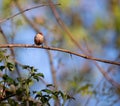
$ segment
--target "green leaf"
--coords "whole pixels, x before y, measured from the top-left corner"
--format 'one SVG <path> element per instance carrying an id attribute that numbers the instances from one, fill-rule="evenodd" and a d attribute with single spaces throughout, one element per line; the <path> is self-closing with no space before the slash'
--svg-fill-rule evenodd
<path id="1" fill-rule="evenodd" d="M 26 90 L 25 89 L 20 87 L 20 88 L 17 89 L 16 92 L 17 95 L 22 95 Z"/>
<path id="2" fill-rule="evenodd" d="M 35 93 L 36 95 L 37 91 L 32 91 L 34 95 Z"/>
<path id="3" fill-rule="evenodd" d="M 35 70 L 33 66 L 29 66 L 29 69 L 32 71 L 30 72 L 35 72 Z"/>
<path id="4" fill-rule="evenodd" d="M 0 52 L 0 62 L 2 62 L 5 57 L 4 56 L 2 52 Z"/>
<path id="5" fill-rule="evenodd" d="M 14 84 L 16 82 L 6 74 L 5 75 L 4 74 L 2 78 L 6 81 L 6 82 L 10 84 Z"/>
<path id="6" fill-rule="evenodd" d="M 31 67 L 27 65 L 23 65 L 22 68 L 25 69 L 29 69 Z"/>
<path id="7" fill-rule="evenodd" d="M 14 64 L 13 64 L 9 62 L 7 63 L 7 67 L 10 71 L 14 71 L 15 69 L 15 68 Z"/>
<path id="8" fill-rule="evenodd" d="M 14 99 L 10 99 L 9 97 L 8 102 L 9 104 L 13 106 L 17 106 L 18 105 L 18 101 L 17 103 Z"/>
<path id="9" fill-rule="evenodd" d="M 22 79 L 18 77 L 17 79 L 20 83 L 22 80 Z"/>
<path id="10" fill-rule="evenodd" d="M 52 87 L 50 86 L 54 87 L 56 87 L 52 84 L 47 84 L 46 87 Z"/>
<path id="11" fill-rule="evenodd" d="M 50 98 L 49 95 L 43 95 L 40 99 L 43 105 L 44 104 L 48 104 L 46 105 L 50 106 L 49 101 Z"/>
<path id="12" fill-rule="evenodd" d="M 47 89 L 43 89 L 42 91 L 48 93 L 48 94 L 52 94 L 53 92 L 51 90 Z"/>
<path id="13" fill-rule="evenodd" d="M 37 93 L 35 97 L 35 99 L 42 96 L 42 93 L 40 92 L 35 92 Z"/>
<path id="14" fill-rule="evenodd" d="M 5 66 L 0 66 L 0 70 L 3 71 L 5 68 Z"/>
<path id="15" fill-rule="evenodd" d="M 36 75 L 40 77 L 43 77 L 44 79 L 44 77 L 43 73 L 37 73 Z"/>
<path id="16" fill-rule="evenodd" d="M 67 99 L 71 99 L 75 100 L 75 98 L 69 95 L 67 95 Z"/>
<path id="17" fill-rule="evenodd" d="M 39 77 L 43 77 L 45 76 L 41 73 L 32 73 L 31 76 L 38 81 L 39 81 Z"/>
<path id="18" fill-rule="evenodd" d="M 27 70 L 31 71 L 31 73 L 37 72 L 37 69 L 33 69 L 35 68 L 33 66 L 23 65 L 22 67 L 23 69 L 27 69 Z"/>
<path id="19" fill-rule="evenodd" d="M 32 81 L 32 79 L 27 79 L 25 82 L 29 85 Z"/>

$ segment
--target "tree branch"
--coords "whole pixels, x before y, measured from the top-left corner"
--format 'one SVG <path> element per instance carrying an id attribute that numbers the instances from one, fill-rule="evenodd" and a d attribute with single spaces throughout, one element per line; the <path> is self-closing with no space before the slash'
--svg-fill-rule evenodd
<path id="1" fill-rule="evenodd" d="M 73 55 L 87 59 L 96 61 L 106 63 L 115 65 L 119 65 L 120 67 L 120 62 L 117 62 L 109 60 L 97 58 L 90 56 L 88 56 L 86 55 L 73 52 L 66 49 L 57 48 L 45 46 L 41 47 L 43 46 L 32 45 L 28 44 L 0 44 L 0 48 L 12 48 L 16 47 L 23 48 L 38 48 L 50 50 L 64 52 L 69 54 L 73 54 Z"/>
<path id="2" fill-rule="evenodd" d="M 6 43 L 9 44 L 9 43 L 6 36 L 1 27 L 0 25 L 0 32 L 2 35 Z M 17 60 L 15 58 L 15 53 L 13 48 L 10 48 L 11 54 L 13 58 L 13 60 Z M 16 70 L 18 75 L 21 77 L 20 70 L 19 72 L 18 65 L 15 63 Z"/>
<path id="3" fill-rule="evenodd" d="M 50 64 L 50 67 L 52 75 L 53 84 L 55 85 L 55 89 L 57 90 L 58 89 L 56 77 L 56 72 L 53 64 L 52 53 L 51 55 L 50 51 L 47 50 L 47 52 Z M 38 27 L 33 23 L 35 22 L 30 21 L 23 12 L 22 15 L 26 21 L 35 31 L 39 33 L 40 31 Z M 23 11 L 22 7 L 20 5 L 17 1 L 14 1 L 16 5 L 20 11 Z M 44 45 L 45 44 L 46 47 L 48 45 L 46 41 L 45 41 Z"/>
<path id="4" fill-rule="evenodd" d="M 4 19 L 0 20 L 0 24 L 15 17 L 22 14 L 23 13 L 31 10 L 34 9 L 46 6 L 49 6 L 49 4 L 40 4 L 42 5 L 35 6 L 21 11 L 15 14 L 8 17 Z M 56 5 L 61 5 L 59 4 L 53 4 Z"/>
<path id="5" fill-rule="evenodd" d="M 62 29 L 62 30 L 66 32 L 67 35 L 73 43 L 74 44 L 83 52 L 85 53 L 85 51 L 79 43 L 75 40 L 73 35 L 68 28 L 61 19 L 55 7 L 53 2 L 51 1 L 53 0 L 48 0 L 48 2 L 53 13 L 58 23 Z"/>
<path id="6" fill-rule="evenodd" d="M 53 4 L 52 0 L 48 0 L 48 1 L 50 5 L 50 7 L 58 23 L 63 30 L 64 31 L 65 31 L 68 36 L 73 43 L 86 55 L 82 55 L 82 57 L 87 59 L 94 60 L 96 60 L 92 62 L 95 64 L 95 65 L 106 79 L 114 86 L 118 88 L 119 86 L 120 88 L 120 84 L 119 84 L 113 80 L 111 79 L 113 78 L 110 78 L 103 68 L 99 66 L 99 65 L 96 61 L 107 63 L 112 64 L 110 63 L 114 64 L 114 62 L 117 66 L 118 65 L 120 64 L 120 63 L 117 62 L 117 65 L 116 63 L 116 62 L 115 62 L 107 60 L 95 58 L 93 58 L 92 53 L 88 47 L 86 48 L 89 50 L 85 51 L 84 47 L 83 49 L 82 47 L 74 38 L 72 34 L 68 28 L 64 23 L 60 17 L 59 13 L 57 12 L 56 8 Z"/>

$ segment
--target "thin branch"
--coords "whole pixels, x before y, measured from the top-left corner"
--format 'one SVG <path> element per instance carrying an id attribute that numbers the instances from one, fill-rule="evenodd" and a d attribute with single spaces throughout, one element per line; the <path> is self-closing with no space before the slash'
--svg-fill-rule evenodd
<path id="1" fill-rule="evenodd" d="M 70 32 L 68 28 L 61 19 L 52 1 L 53 0 L 48 0 L 50 7 L 58 23 L 63 30 L 64 31 L 65 31 L 68 36 L 73 43 L 74 44 L 83 52 L 85 53 L 85 51 L 79 43 L 74 39 L 74 35 Z"/>
<path id="2" fill-rule="evenodd" d="M 53 64 L 52 53 L 51 55 L 50 51 L 47 50 L 48 57 L 49 59 L 51 72 L 52 74 L 53 83 L 55 86 L 56 91 L 58 89 L 56 77 L 56 72 Z M 39 33 L 40 31 L 38 27 L 31 21 L 28 19 L 24 13 L 22 13 L 22 15 L 27 22 L 35 31 Z M 22 7 L 21 7 L 17 1 L 14 1 L 16 5 L 20 11 L 23 11 Z M 46 41 L 45 42 L 45 46 L 47 46 L 48 45 Z"/>
<path id="3" fill-rule="evenodd" d="M 108 75 L 108 71 L 106 72 L 103 68 L 99 66 L 97 62 L 94 61 L 94 63 L 96 66 L 107 80 L 114 86 L 112 87 L 116 87 L 118 90 L 120 88 L 120 84 L 115 81 Z M 92 51 L 90 50 L 86 41 L 86 39 L 84 39 L 87 49 L 90 55 L 91 54 L 92 56 Z M 91 95 L 87 98 L 87 99 L 84 105 L 85 106 L 87 105 L 90 99 Z M 93 89 L 95 89 L 101 84 L 99 83 L 103 80 L 100 80 L 96 87 Z"/>
<path id="4" fill-rule="evenodd" d="M 87 53 L 83 47 L 82 49 L 82 47 L 74 38 L 72 34 L 68 28 L 61 19 L 54 5 L 53 4 L 52 0 L 48 0 L 49 3 L 52 11 L 58 23 L 63 30 L 64 31 L 66 32 L 68 36 L 75 45 L 86 55 L 82 55 L 82 57 L 87 59 L 94 60 L 95 60 L 94 63 L 95 65 L 103 75 L 112 85 L 116 87 L 120 87 L 120 84 L 119 84 L 113 80 L 111 80 L 113 79 L 109 77 L 103 68 L 100 67 L 96 61 L 107 63 L 111 63 L 109 64 L 113 63 L 114 65 L 114 62 L 117 66 L 118 65 L 120 64 L 118 61 L 117 64 L 116 63 L 116 62 L 111 61 L 102 59 L 94 58 L 93 58 L 91 53 L 88 47 L 88 51 Z M 90 56 L 87 56 L 88 55 Z"/>
<path id="5" fill-rule="evenodd" d="M 0 32 L 2 35 L 6 43 L 9 44 L 9 43 L 6 36 L 1 27 L 0 28 Z M 15 56 L 14 49 L 12 48 L 10 48 L 11 54 L 13 58 L 13 60 L 15 60 Z M 21 75 L 18 68 L 18 65 L 15 63 L 16 70 L 18 75 L 21 77 Z"/>
<path id="6" fill-rule="evenodd" d="M 11 97 L 16 96 L 16 94 L 12 94 L 4 98 L 0 99 L 0 102 L 4 101 L 10 98 Z"/>
<path id="7" fill-rule="evenodd" d="M 76 56 L 91 60 L 92 60 L 105 63 L 116 65 L 120 66 L 120 62 L 111 61 L 111 60 L 97 58 L 89 56 L 82 54 L 81 54 L 74 52 L 70 51 L 66 49 L 57 48 L 45 46 L 41 47 L 43 46 L 32 45 L 28 44 L 0 44 L 0 48 L 12 48 L 16 47 L 23 48 L 38 48 L 50 50 L 63 52 L 75 55 Z"/>
<path id="8" fill-rule="evenodd" d="M 100 83 L 103 82 L 103 78 L 101 78 L 101 79 L 98 83 L 93 89 L 94 90 L 99 87 Z M 88 106 L 87 105 L 92 95 L 88 96 L 88 97 L 86 101 L 85 100 L 84 106 Z M 106 74 L 112 71 L 113 67 L 113 65 L 111 65 L 108 69 L 106 73 Z M 115 59 L 118 60 L 119 60 L 120 57 L 119 56 Z M 116 81 L 114 85 L 116 86 L 117 85 L 118 88 L 118 85 L 117 84 Z M 114 83 L 113 80 L 112 83 Z"/>
<path id="9" fill-rule="evenodd" d="M 31 10 L 34 9 L 46 6 L 49 6 L 49 4 L 40 4 L 42 5 L 35 6 L 21 11 L 15 14 L 4 19 L 0 20 L 0 24 L 13 18 L 17 16 L 22 14 L 23 13 Z M 53 4 L 56 5 L 60 5 L 58 2 L 57 4 Z"/>

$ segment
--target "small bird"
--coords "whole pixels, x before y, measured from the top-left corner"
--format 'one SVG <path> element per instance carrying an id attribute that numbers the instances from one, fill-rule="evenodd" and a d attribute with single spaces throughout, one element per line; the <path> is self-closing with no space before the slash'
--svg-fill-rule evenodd
<path id="1" fill-rule="evenodd" d="M 37 34 L 36 35 L 34 38 L 34 43 L 37 45 L 42 45 L 44 42 L 44 37 L 42 33 L 41 32 Z"/>

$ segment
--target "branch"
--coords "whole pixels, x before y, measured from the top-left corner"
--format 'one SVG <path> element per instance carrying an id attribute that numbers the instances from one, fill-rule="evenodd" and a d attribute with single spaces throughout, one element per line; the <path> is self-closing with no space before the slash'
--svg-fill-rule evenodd
<path id="1" fill-rule="evenodd" d="M 47 50 L 48 57 L 49 59 L 51 72 L 52 74 L 53 83 L 55 86 L 56 91 L 58 88 L 56 77 L 56 73 L 53 63 L 52 59 L 52 55 L 51 55 L 50 51 Z M 35 31 L 39 33 L 40 31 L 38 27 L 33 23 L 35 22 L 30 21 L 23 12 L 22 15 L 26 21 Z M 22 7 L 20 5 L 17 1 L 14 1 L 14 2 L 19 10 L 22 11 L 23 11 Z M 47 46 L 47 42 L 45 41 L 44 45 L 45 43 L 45 46 Z"/>
<path id="2" fill-rule="evenodd" d="M 68 28 L 64 23 L 60 17 L 60 16 L 57 11 L 55 7 L 53 2 L 51 1 L 53 0 L 48 0 L 48 2 L 53 13 L 58 23 L 62 29 L 62 30 L 66 32 L 67 35 L 73 43 L 74 44 L 83 52 L 85 52 L 85 51 L 79 43 L 74 39 L 74 35 L 72 34 Z"/>
<path id="3" fill-rule="evenodd" d="M 79 56 L 81 57 L 92 60 L 96 60 L 92 62 L 95 64 L 95 65 L 106 79 L 114 86 L 119 87 L 120 85 L 109 77 L 103 68 L 102 69 L 96 61 L 107 63 L 111 64 L 119 65 L 120 65 L 120 63 L 117 62 L 118 63 L 116 64 L 116 62 L 115 62 L 107 60 L 95 58 L 92 57 L 92 53 L 88 47 L 87 46 L 88 50 L 89 51 L 85 51 L 84 47 L 83 49 L 82 47 L 74 38 L 72 34 L 68 28 L 64 23 L 60 17 L 60 16 L 55 7 L 53 4 L 52 0 L 48 0 L 48 1 L 50 5 L 50 7 L 58 23 L 63 30 L 64 31 L 65 31 L 68 36 L 75 45 L 86 55 Z M 87 56 L 88 55 L 90 56 Z"/>
<path id="4" fill-rule="evenodd" d="M 49 6 L 49 4 L 40 4 L 42 5 L 35 6 L 21 11 L 20 12 L 10 16 L 4 19 L 0 20 L 0 24 L 15 17 L 22 14 L 23 13 L 28 11 L 34 9 L 46 6 Z M 59 4 L 53 4 L 56 5 L 61 5 Z"/>
<path id="5" fill-rule="evenodd" d="M 2 35 L 6 43 L 9 44 L 9 43 L 6 36 L 1 27 L 0 28 L 0 32 Z M 15 53 L 13 48 L 10 48 L 11 54 L 13 58 L 14 61 L 15 59 Z M 21 77 L 21 75 L 18 68 L 18 65 L 15 63 L 16 70 L 19 76 Z"/>
<path id="6" fill-rule="evenodd" d="M 120 62 L 117 62 L 109 60 L 96 58 L 82 54 L 77 53 L 70 51 L 66 49 L 57 48 L 45 46 L 41 47 L 43 46 L 32 45 L 28 44 L 0 44 L 0 48 L 11 48 L 15 47 L 24 48 L 38 48 L 50 50 L 64 52 L 69 54 L 73 54 L 73 55 L 87 59 L 101 62 L 115 65 L 119 65 L 120 67 Z"/>
<path id="7" fill-rule="evenodd" d="M 12 94 L 4 98 L 0 99 L 0 102 L 7 100 L 11 97 L 15 96 L 17 94 Z"/>

